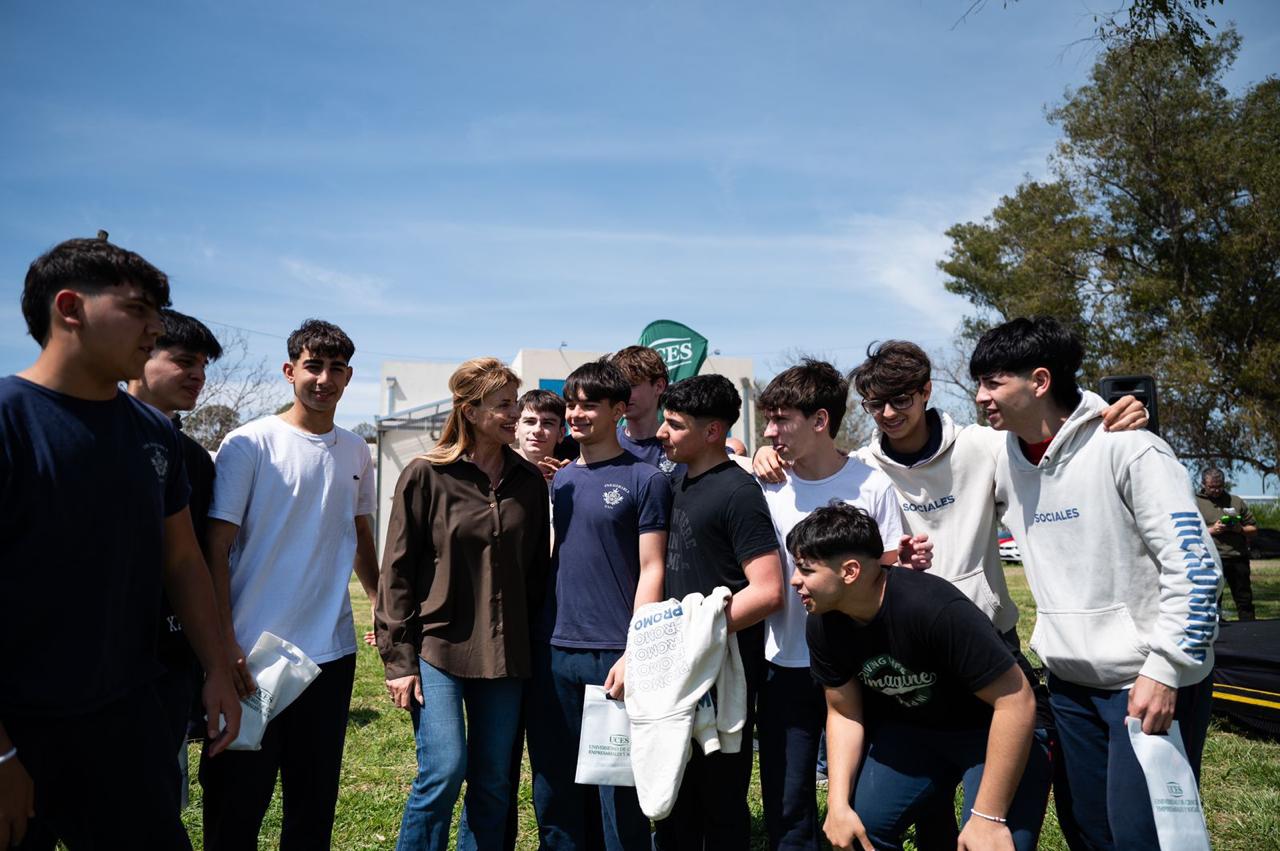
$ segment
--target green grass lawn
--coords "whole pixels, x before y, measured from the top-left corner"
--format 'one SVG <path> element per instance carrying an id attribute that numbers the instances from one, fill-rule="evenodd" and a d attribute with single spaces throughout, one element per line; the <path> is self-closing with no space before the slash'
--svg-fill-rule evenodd
<path id="1" fill-rule="evenodd" d="M 362 646 L 359 656 L 334 837 L 334 849 L 388 849 L 393 847 L 407 790 L 415 771 L 412 735 L 407 713 L 393 708 L 386 697 L 380 660 L 374 650 Z M 1280 745 L 1219 723 L 1215 717 L 1205 749 L 1202 786 L 1214 848 L 1253 851 L 1280 842 Z M 1253 577 L 1257 613 L 1260 618 L 1280 618 L 1280 561 L 1255 562 Z M 1021 568 L 1011 566 L 1007 571 L 1012 594 L 1024 613 L 1018 627 L 1025 646 L 1034 622 L 1034 608 Z M 520 849 L 537 848 L 536 827 L 532 807 L 527 761 L 520 786 Z M 183 815 L 196 848 L 201 848 L 200 786 L 192 780 L 191 805 Z M 280 825 L 278 789 L 262 831 L 261 847 L 277 847 Z M 1065 849 L 1051 806 L 1040 845 L 1047 849 Z M 765 848 L 757 781 L 753 786 L 751 805 L 755 823 L 754 848 Z M 190 752 L 193 779 L 199 757 L 196 747 Z M 367 615 L 367 606 L 356 606 L 357 615 Z M 353 599 L 360 599 L 359 587 L 353 584 Z M 820 789 L 820 805 L 825 807 L 825 796 Z"/>

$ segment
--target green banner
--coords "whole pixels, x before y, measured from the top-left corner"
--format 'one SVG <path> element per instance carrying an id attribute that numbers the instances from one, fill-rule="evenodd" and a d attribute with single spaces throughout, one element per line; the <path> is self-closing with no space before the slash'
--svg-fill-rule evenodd
<path id="1" fill-rule="evenodd" d="M 669 320 L 658 320 L 649 324 L 640 335 L 639 344 L 653 348 L 662 356 L 668 370 L 670 384 L 697 374 L 706 358 L 708 347 L 707 339 L 683 324 Z"/>

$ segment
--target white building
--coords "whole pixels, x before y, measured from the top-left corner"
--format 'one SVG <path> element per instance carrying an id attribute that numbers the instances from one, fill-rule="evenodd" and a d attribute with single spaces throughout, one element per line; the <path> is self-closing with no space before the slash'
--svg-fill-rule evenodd
<path id="1" fill-rule="evenodd" d="M 377 517 L 379 552 L 383 545 L 395 484 L 401 472 L 410 460 L 435 445 L 451 406 L 448 379 L 461 363 L 454 363 L 387 360 L 382 363 L 382 396 L 378 419 L 378 510 Z M 540 388 L 560 392 L 567 375 L 581 364 L 604 357 L 608 353 L 562 349 L 521 349 L 509 364 L 522 380 L 521 390 Z M 721 374 L 733 381 L 744 401 L 743 414 L 730 435 L 740 438 L 753 452 L 756 415 L 752 391 L 753 363 L 750 358 L 732 358 L 709 353 L 701 369 L 700 374 Z"/>

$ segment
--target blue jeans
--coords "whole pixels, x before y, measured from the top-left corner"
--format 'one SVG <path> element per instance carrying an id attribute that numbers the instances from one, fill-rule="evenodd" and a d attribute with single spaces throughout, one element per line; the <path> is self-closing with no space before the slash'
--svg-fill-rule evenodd
<path id="1" fill-rule="evenodd" d="M 757 699 L 760 778 L 765 823 L 770 847 L 776 849 L 819 849 L 815 777 L 820 741 L 826 715 L 824 691 L 812 677 L 809 668 L 788 668 L 766 662 L 764 680 Z"/>
<path id="2" fill-rule="evenodd" d="M 1062 764 L 1056 780 L 1058 809 L 1068 808 L 1067 818 L 1060 817 L 1066 840 L 1072 848 L 1109 849 L 1159 849 L 1146 780 L 1132 747 L 1125 723 L 1129 690 L 1104 690 L 1077 685 L 1049 675 L 1050 701 L 1062 749 Z M 1201 683 L 1178 689 L 1174 719 L 1178 721 L 1187 756 L 1198 781 L 1202 749 L 1207 731 L 1212 700 L 1211 681 L 1207 676 Z"/>
<path id="3" fill-rule="evenodd" d="M 939 792 L 947 794 L 960 782 L 964 789 L 964 816 L 966 821 L 982 780 L 987 749 L 988 729 L 944 730 L 883 721 L 869 731 L 870 745 L 856 783 L 853 805 L 876 848 L 902 849 L 902 833 L 934 803 Z M 1036 848 L 1046 806 L 1052 772 L 1045 740 L 1039 734 L 1033 740 L 1027 763 L 1006 816 L 1015 846 L 1020 851 L 1031 851 Z"/>
<path id="4" fill-rule="evenodd" d="M 575 777 L 585 685 L 602 685 L 623 651 L 559 648 L 536 642 L 533 648 L 534 671 L 528 704 L 527 737 L 533 780 L 533 800 L 539 827 L 540 848 L 555 851 L 599 847 L 601 834 L 607 851 L 648 851 L 651 847 L 650 823 L 640 807 L 635 787 L 591 786 L 576 784 Z"/>
<path id="5" fill-rule="evenodd" d="M 447 851 L 450 847 L 449 835 L 452 813 L 464 779 L 468 782 L 463 814 L 457 837 L 457 849 L 494 849 L 502 847 L 510 789 L 509 764 L 520 712 L 522 681 L 516 678 L 480 679 L 456 677 L 418 659 L 424 703 L 409 710 L 415 735 L 418 770 L 405 806 L 397 848 L 403 851 Z"/>

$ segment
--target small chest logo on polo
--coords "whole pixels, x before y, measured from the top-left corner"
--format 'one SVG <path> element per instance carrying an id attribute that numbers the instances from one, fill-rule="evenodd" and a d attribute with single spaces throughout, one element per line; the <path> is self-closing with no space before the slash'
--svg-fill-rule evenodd
<path id="1" fill-rule="evenodd" d="M 926 513 L 936 511 L 956 502 L 954 495 L 947 495 L 936 499 L 922 503 L 902 502 L 902 507 L 905 512 L 921 512 Z"/>
<path id="2" fill-rule="evenodd" d="M 605 488 L 602 494 L 602 500 L 606 507 L 612 509 L 621 504 L 625 501 L 625 495 L 629 494 L 629 490 L 623 485 L 614 483 L 605 484 Z"/>
<path id="3" fill-rule="evenodd" d="M 882 654 L 866 661 L 857 676 L 867 687 L 893 698 L 903 706 L 909 708 L 922 706 L 931 700 L 934 693 L 933 686 L 937 679 L 937 675 L 931 672 L 917 673 L 910 670 L 889 654 Z"/>
<path id="4" fill-rule="evenodd" d="M 664 456 L 659 460 L 658 467 L 662 473 L 670 475 L 676 469 L 676 463 Z"/>
<path id="5" fill-rule="evenodd" d="M 143 451 L 148 457 L 161 485 L 166 481 L 169 468 L 169 460 L 167 451 L 163 445 L 155 442 L 150 442 L 143 445 Z"/>
<path id="6" fill-rule="evenodd" d="M 1036 524 L 1061 522 L 1076 519 L 1080 517 L 1080 512 L 1078 508 L 1072 507 L 1058 510 L 1034 513 L 1032 522 Z"/>

